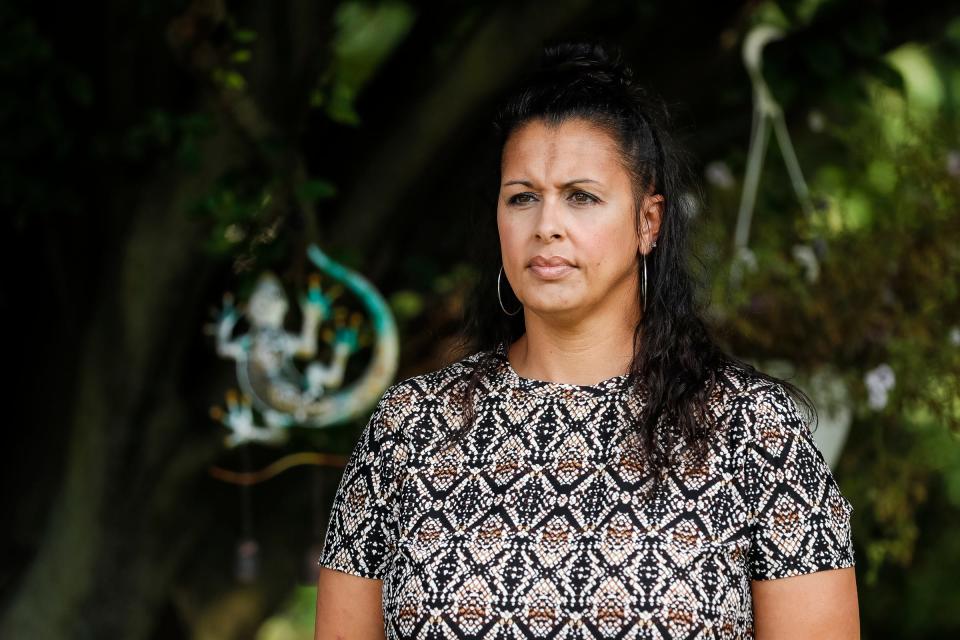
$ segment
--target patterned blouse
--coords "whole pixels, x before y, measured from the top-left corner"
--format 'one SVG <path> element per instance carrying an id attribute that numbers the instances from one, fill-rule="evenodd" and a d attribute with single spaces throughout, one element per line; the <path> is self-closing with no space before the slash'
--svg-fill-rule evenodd
<path id="1" fill-rule="evenodd" d="M 484 378 L 475 422 L 462 442 L 443 451 L 439 446 L 444 429 L 459 424 L 458 389 L 482 351 L 440 369 L 393 384 L 383 395 L 350 456 L 335 496 L 319 565 L 380 581 L 386 638 L 452 639 L 575 638 L 754 638 L 751 582 L 854 566 L 850 524 L 852 505 L 843 495 L 793 401 L 782 386 L 730 367 L 724 370 L 714 412 L 719 425 L 704 466 L 679 460 L 652 497 L 637 498 L 649 478 L 623 453 L 624 411 L 639 402 L 626 374 L 589 386 L 523 378 L 511 367 L 504 342 L 492 351 L 497 367 Z"/>

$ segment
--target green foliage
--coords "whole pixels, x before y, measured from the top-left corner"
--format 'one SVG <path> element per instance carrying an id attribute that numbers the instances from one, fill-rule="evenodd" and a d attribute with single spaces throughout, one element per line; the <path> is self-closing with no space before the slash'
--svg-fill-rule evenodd
<path id="1" fill-rule="evenodd" d="M 142 121 L 129 129 L 123 139 L 120 153 L 129 161 L 142 161 L 155 159 L 158 155 L 162 156 L 172 151 L 175 158 L 183 167 L 193 171 L 199 169 L 203 161 L 200 151 L 200 146 L 202 139 L 215 133 L 215 126 L 210 115 L 202 112 L 190 113 L 180 115 L 155 107 L 147 112 Z"/>
<path id="2" fill-rule="evenodd" d="M 411 27 L 414 17 L 412 7 L 406 2 L 391 1 L 372 4 L 364 2 L 349 1 L 340 4 L 336 13 L 336 34 L 332 43 L 333 60 L 321 79 L 321 83 L 311 94 L 311 106 L 324 109 L 330 118 L 339 123 L 356 126 L 362 121 L 353 106 L 358 93 Z"/>
<path id="3" fill-rule="evenodd" d="M 293 589 L 277 613 L 264 621 L 256 635 L 256 640 L 310 640 L 314 635 L 314 620 L 316 612 L 316 589 L 314 585 L 300 585 Z"/>
<path id="4" fill-rule="evenodd" d="M 270 224 L 277 213 L 273 207 L 275 186 L 272 182 L 249 172 L 234 172 L 221 177 L 215 189 L 194 205 L 190 214 L 208 220 L 210 232 L 204 249 L 215 257 L 232 256 L 248 251 L 257 245 L 268 244 L 276 238 L 276 229 Z"/>
<path id="5" fill-rule="evenodd" d="M 425 309 L 424 298 L 419 291 L 409 289 L 395 292 L 390 298 L 390 305 L 397 318 L 397 322 L 403 322 L 419 316 Z"/>
<path id="6" fill-rule="evenodd" d="M 297 186 L 297 195 L 300 200 L 304 202 L 313 202 L 334 197 L 337 193 L 336 186 L 329 181 L 318 179 L 309 179 Z"/>
<path id="7" fill-rule="evenodd" d="M 473 265 L 464 263 L 457 263 L 447 272 L 441 274 L 435 278 L 433 285 L 434 292 L 441 295 L 447 295 L 461 291 L 473 285 L 480 276 L 477 270 Z"/>
<path id="8" fill-rule="evenodd" d="M 258 37 L 254 30 L 238 27 L 234 19 L 228 14 L 227 26 L 229 31 L 229 41 L 224 59 L 224 64 L 214 66 L 211 72 L 211 78 L 215 85 L 228 92 L 243 93 L 247 87 L 247 80 L 243 73 L 243 67 L 250 62 L 253 56 L 251 45 L 255 43 Z"/>
<path id="9" fill-rule="evenodd" d="M 960 594 L 943 576 L 959 568 L 953 537 L 940 535 L 942 522 L 960 520 L 960 284 L 960 150 L 957 145 L 956 105 L 947 101 L 960 93 L 960 81 L 952 73 L 957 57 L 907 44 L 883 59 L 882 65 L 904 78 L 892 83 L 871 73 L 848 81 L 862 85 L 867 99 L 849 103 L 843 93 L 830 93 L 820 108 L 826 126 L 816 135 L 793 127 L 794 141 L 812 192 L 821 205 L 809 219 L 795 202 L 781 163 L 767 161 L 750 240 L 759 268 L 747 275 L 740 289 L 730 290 L 726 269 L 715 263 L 714 295 L 721 300 L 718 315 L 730 331 L 735 352 L 742 356 L 787 358 L 808 374 L 827 364 L 840 370 L 855 401 L 854 420 L 836 475 L 854 505 L 854 536 L 865 597 L 891 601 L 904 589 L 896 580 L 909 580 L 912 602 L 921 611 L 923 598 L 938 602 Z M 869 406 L 865 373 L 881 363 L 892 367 L 897 380 L 883 408 Z M 718 191 L 712 206 L 720 215 L 706 232 L 723 238 L 733 222 L 735 203 Z M 921 636 L 935 624 L 917 615 L 886 622 L 898 637 Z M 808 281 L 805 267 L 793 257 L 793 245 L 810 246 L 818 257 L 819 279 Z M 931 557 L 950 559 L 938 567 Z M 880 607 L 870 615 L 889 616 Z"/>

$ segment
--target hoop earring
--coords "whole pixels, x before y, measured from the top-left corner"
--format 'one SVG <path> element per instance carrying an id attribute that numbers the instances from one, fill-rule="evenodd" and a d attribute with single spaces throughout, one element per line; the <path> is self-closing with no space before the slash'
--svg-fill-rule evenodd
<path id="1" fill-rule="evenodd" d="M 642 253 L 643 265 L 642 293 L 643 299 L 643 304 L 642 306 L 644 314 L 646 313 L 647 299 L 647 276 L 646 253 Z M 646 222 L 649 236 L 650 233 L 650 227 L 649 222 L 644 218 Z M 653 241 L 651 245 L 651 250 L 656 247 L 656 241 Z"/>
<path id="2" fill-rule="evenodd" d="M 643 310 L 644 314 L 646 313 L 647 299 L 647 275 L 646 258 L 646 254 L 642 254 L 643 258 L 643 273 L 642 286 L 643 306 Z"/>
<path id="3" fill-rule="evenodd" d="M 520 309 L 519 309 L 512 313 L 508 312 L 503 305 L 500 291 L 501 287 L 501 275 L 503 271 L 502 265 L 498 273 L 498 283 L 497 287 L 498 299 L 502 310 L 508 315 L 512 316 L 517 314 L 522 308 L 522 302 Z"/>

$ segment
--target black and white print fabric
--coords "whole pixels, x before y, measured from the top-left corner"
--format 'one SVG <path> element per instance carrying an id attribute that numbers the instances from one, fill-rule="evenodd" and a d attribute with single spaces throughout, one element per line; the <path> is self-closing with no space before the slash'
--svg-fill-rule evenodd
<path id="1" fill-rule="evenodd" d="M 782 386 L 731 368 L 723 372 L 724 390 L 713 411 L 720 424 L 705 465 L 679 460 L 660 490 L 641 500 L 639 491 L 650 479 L 623 450 L 625 411 L 639 401 L 630 389 L 628 376 L 617 376 L 593 385 L 575 385 L 522 378 L 512 369 L 503 343 L 494 350 L 498 369 L 486 379 L 475 423 L 462 443 L 442 451 L 438 444 L 446 426 L 458 423 L 457 391 L 479 352 L 436 371 L 395 383 L 383 395 L 349 458 L 335 497 L 319 565 L 383 582 L 382 601 L 386 638 L 453 639 L 576 638 L 753 638 L 751 582 L 855 565 L 850 525 L 852 506 L 843 495 L 793 401 Z"/>

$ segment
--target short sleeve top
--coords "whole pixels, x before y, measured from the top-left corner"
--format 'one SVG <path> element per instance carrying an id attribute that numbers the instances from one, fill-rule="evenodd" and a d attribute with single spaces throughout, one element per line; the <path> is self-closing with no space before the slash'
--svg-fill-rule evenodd
<path id="1" fill-rule="evenodd" d="M 336 492 L 319 565 L 383 582 L 382 601 L 386 638 L 678 638 L 753 638 L 751 582 L 854 566 L 850 521 L 853 508 L 841 491 L 794 402 L 783 386 L 729 366 L 721 377 L 723 390 L 711 411 L 719 423 L 705 462 L 689 463 L 681 454 L 658 491 L 642 499 L 640 490 L 650 478 L 623 450 L 628 416 L 644 401 L 632 391 L 629 376 L 618 376 L 590 386 L 524 379 L 511 367 L 504 342 L 490 352 L 477 352 L 439 370 L 396 383 L 384 393 L 352 452 Z M 474 423 L 460 443 L 446 449 L 438 446 L 448 429 L 460 424 L 459 388 L 481 355 L 492 355 L 496 364 L 483 378 Z"/>

